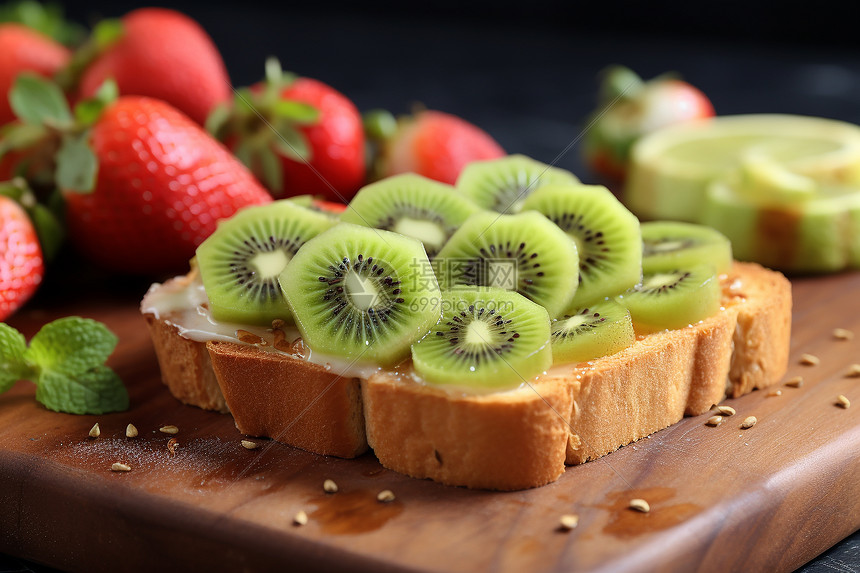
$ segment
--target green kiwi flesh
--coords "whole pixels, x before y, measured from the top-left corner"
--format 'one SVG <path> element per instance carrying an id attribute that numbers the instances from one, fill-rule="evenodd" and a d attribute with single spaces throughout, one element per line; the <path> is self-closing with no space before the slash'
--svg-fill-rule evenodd
<path id="1" fill-rule="evenodd" d="M 642 243 L 639 220 L 605 187 L 586 185 L 548 185 L 538 189 L 523 202 L 523 211 L 534 210 L 545 215 L 573 239 L 577 246 L 579 258 L 579 285 L 571 305 L 576 310 L 608 297 L 615 296 L 638 283 L 642 276 Z"/>
<path id="2" fill-rule="evenodd" d="M 430 332 L 413 345 L 412 354 L 414 369 L 429 384 L 452 385 L 473 389 L 497 390 L 519 386 L 549 368 L 552 363 L 549 318 L 545 309 L 516 293 L 499 289 L 473 289 L 469 288 L 442 292 L 442 318 Z"/>
<path id="3" fill-rule="evenodd" d="M 460 192 L 469 197 L 480 207 L 508 214 L 515 214 L 521 210 L 523 201 L 534 191 L 541 186 L 551 184 L 575 184 L 579 182 L 578 178 L 568 171 L 545 164 L 523 155 L 510 155 L 501 158 L 470 163 L 463 169 L 456 183 L 456 187 Z"/>
<path id="4" fill-rule="evenodd" d="M 557 364 L 586 361 L 613 354 L 632 345 L 636 339 L 630 312 L 622 305 L 612 300 L 606 300 L 563 316 L 552 322 L 551 329 L 553 361 Z"/>
<path id="5" fill-rule="evenodd" d="M 641 224 L 643 247 L 642 267 L 645 273 L 686 268 L 699 263 L 707 263 L 712 265 L 718 274 L 727 273 L 733 264 L 732 245 L 727 237 L 713 228 L 696 224 L 670 221 L 652 221 Z"/>
<path id="6" fill-rule="evenodd" d="M 438 320 L 441 314 L 439 306 L 440 291 L 424 249 L 419 241 L 396 233 L 342 222 L 306 243 L 280 275 L 280 282 L 305 344 L 314 352 L 325 356 L 338 357 L 356 363 L 392 366 L 408 356 L 412 342 L 427 332 Z"/>
<path id="7" fill-rule="evenodd" d="M 270 204 L 243 209 L 230 219 L 220 222 L 215 232 L 200 245 L 196 252 L 196 259 L 202 281 L 209 300 L 209 307 L 213 318 L 220 321 L 256 325 L 270 325 L 273 319 L 291 320 L 290 312 L 277 278 L 303 244 L 335 224 L 328 218 L 285 199 Z"/>
<path id="8" fill-rule="evenodd" d="M 617 300 L 629 310 L 637 333 L 646 333 L 669 329 L 678 329 L 700 321 L 715 314 L 720 309 L 722 292 L 715 270 L 709 265 L 703 264 L 680 270 L 645 273 L 642 283 L 619 296 Z"/>
<path id="9" fill-rule="evenodd" d="M 429 257 L 433 258 L 465 219 L 480 209 L 470 199 L 456 192 L 453 187 L 416 174 L 404 174 L 393 176 L 368 185 L 359 190 L 341 217 L 341 221 L 400 233 L 420 240 L 424 245 Z"/>
<path id="10" fill-rule="evenodd" d="M 460 285 L 495 287 L 516 291 L 546 308 L 551 318 L 567 308 L 577 289 L 579 261 L 576 246 L 572 239 L 544 216 L 534 211 L 509 216 L 484 210 L 469 217 L 438 254 L 434 263 L 442 284 L 447 288 Z"/>

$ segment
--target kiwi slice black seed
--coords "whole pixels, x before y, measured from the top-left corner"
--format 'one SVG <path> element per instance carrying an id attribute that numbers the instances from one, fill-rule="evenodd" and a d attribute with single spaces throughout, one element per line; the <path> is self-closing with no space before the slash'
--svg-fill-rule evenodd
<path id="1" fill-rule="evenodd" d="M 291 320 L 290 312 L 278 282 L 279 275 L 304 243 L 334 224 L 329 218 L 285 199 L 270 204 L 243 209 L 230 219 L 220 222 L 215 232 L 200 245 L 196 252 L 196 261 L 209 302 L 209 307 L 213 318 L 220 321 L 257 325 L 269 325 L 275 319 Z"/>
<path id="2" fill-rule="evenodd" d="M 456 183 L 457 189 L 470 198 L 480 207 L 508 214 L 514 214 L 520 211 L 524 200 L 539 187 L 550 184 L 574 184 L 579 182 L 578 178 L 568 171 L 548 165 L 523 155 L 511 155 L 502 158 L 475 162 L 468 164 L 461 173 Z"/>
<path id="3" fill-rule="evenodd" d="M 579 286 L 571 304 L 573 308 L 581 308 L 608 297 L 614 296 L 635 285 L 641 280 L 642 241 L 639 221 L 606 187 L 586 185 L 548 185 L 537 190 L 523 203 L 523 211 L 534 210 L 545 215 L 573 239 L 577 245 L 579 257 Z"/>
<path id="4" fill-rule="evenodd" d="M 554 317 L 567 308 L 575 293 L 578 282 L 578 259 L 576 246 L 572 239 L 544 216 L 534 211 L 513 215 L 504 215 L 484 210 L 469 217 L 438 254 L 434 263 L 441 283 L 447 287 L 462 285 L 496 287 L 516 291 L 546 308 L 550 316 Z"/>
<path id="5" fill-rule="evenodd" d="M 455 191 L 454 187 L 414 174 L 403 174 L 390 177 L 363 187 L 352 200 L 348 208 L 341 216 L 341 221 L 392 231 L 418 239 L 423 243 L 429 257 L 433 258 L 465 219 L 480 209 L 471 200 Z"/>
<path id="6" fill-rule="evenodd" d="M 624 306 L 612 300 L 606 300 L 564 316 L 552 322 L 551 327 L 553 362 L 558 363 L 583 362 L 615 353 L 632 345 L 636 339 L 630 313 Z"/>
<path id="7" fill-rule="evenodd" d="M 304 245 L 280 276 L 280 281 L 304 342 L 313 352 L 357 362 L 386 366 L 395 364 L 408 355 L 411 343 L 427 332 L 438 320 L 441 314 L 439 303 L 440 290 L 423 247 L 419 241 L 396 233 L 341 222 Z"/>
<path id="8" fill-rule="evenodd" d="M 644 272 L 653 272 L 687 267 L 704 262 L 712 265 L 718 274 L 728 272 L 733 264 L 732 248 L 729 239 L 717 230 L 706 226 L 688 223 L 669 221 L 654 221 L 641 224 L 643 244 L 643 258 L 642 263 Z"/>
<path id="9" fill-rule="evenodd" d="M 552 353 L 550 341 L 549 318 L 545 309 L 516 293 L 499 289 L 461 289 L 442 292 L 442 318 L 430 332 L 412 346 L 413 364 L 416 372 L 429 383 L 444 385 L 457 385 L 473 389 L 496 389 L 518 386 L 546 370 L 552 363 Z"/>
<path id="10" fill-rule="evenodd" d="M 641 284 L 619 296 L 617 300 L 630 311 L 635 330 L 644 333 L 685 327 L 715 314 L 720 309 L 722 290 L 714 268 L 706 264 L 691 266 L 686 269 L 651 273 L 646 273 Z"/>

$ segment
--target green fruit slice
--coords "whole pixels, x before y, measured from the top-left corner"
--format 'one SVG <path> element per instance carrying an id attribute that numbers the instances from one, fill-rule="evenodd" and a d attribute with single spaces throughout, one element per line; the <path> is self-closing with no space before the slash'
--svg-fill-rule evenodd
<path id="1" fill-rule="evenodd" d="M 423 243 L 429 257 L 433 258 L 465 219 L 479 209 L 471 200 L 455 192 L 454 187 L 414 174 L 404 174 L 390 177 L 363 187 L 352 200 L 348 208 L 341 216 L 341 221 L 392 231 L 415 238 Z"/>
<path id="2" fill-rule="evenodd" d="M 196 252 L 196 259 L 213 318 L 220 321 L 257 325 L 270 325 L 273 319 L 291 320 L 290 312 L 277 278 L 304 243 L 332 226 L 333 222 L 328 218 L 289 201 L 283 200 L 268 205 L 246 208 L 228 220 L 220 222 L 215 232 L 200 245 Z"/>
<path id="3" fill-rule="evenodd" d="M 732 247 L 728 238 L 717 230 L 706 226 L 688 223 L 668 221 L 652 221 L 641 224 L 643 247 L 642 267 L 645 274 L 687 268 L 703 263 L 712 265 L 718 274 L 729 272 L 733 262 Z"/>
<path id="4" fill-rule="evenodd" d="M 860 127 L 848 123 L 812 117 L 773 114 L 769 115 L 744 115 L 719 117 L 704 121 L 690 122 L 667 127 L 642 138 L 632 147 L 629 177 L 625 190 L 625 201 L 634 213 L 645 219 L 673 219 L 698 222 L 703 213 L 706 190 L 709 183 L 735 169 L 750 153 L 759 158 L 764 157 L 786 167 L 793 173 L 827 183 L 860 183 Z"/>
<path id="5" fill-rule="evenodd" d="M 713 268 L 708 265 L 692 266 L 685 270 L 651 273 L 644 275 L 642 284 L 618 297 L 618 301 L 629 310 L 636 331 L 642 333 L 654 332 L 666 329 L 677 329 L 700 321 L 715 314 L 719 310 L 721 302 L 721 288 Z"/>
<path id="6" fill-rule="evenodd" d="M 458 386 L 473 389 L 499 389 L 515 387 L 527 382 L 550 367 L 552 363 L 549 318 L 545 309 L 516 293 L 498 289 L 457 289 L 442 293 L 442 319 L 428 334 L 413 345 L 412 355 L 415 371 L 426 381 L 433 384 Z"/>
<path id="7" fill-rule="evenodd" d="M 582 362 L 613 354 L 632 345 L 636 339 L 630 313 L 623 305 L 611 300 L 607 300 L 563 316 L 552 322 L 551 327 L 553 362 L 557 364 L 575 362 Z"/>
<path id="8" fill-rule="evenodd" d="M 521 210 L 523 201 L 534 191 L 541 186 L 551 184 L 575 184 L 580 181 L 569 171 L 545 164 L 523 155 L 512 155 L 502 158 L 471 163 L 464 168 L 456 183 L 457 189 L 466 196 L 470 198 L 480 207 L 508 214 L 516 214 Z"/>
<path id="9" fill-rule="evenodd" d="M 395 364 L 407 356 L 412 342 L 427 332 L 439 318 L 439 289 L 421 242 L 395 233 L 342 223 L 306 243 L 280 275 L 280 281 L 303 339 L 313 352 L 357 362 L 387 366 Z"/>
<path id="10" fill-rule="evenodd" d="M 540 188 L 530 195 L 523 204 L 523 211 L 534 210 L 540 212 L 552 221 L 573 239 L 576 244 L 579 257 L 579 285 L 571 305 L 575 308 L 581 308 L 609 296 L 613 296 L 635 285 L 641 278 L 642 243 L 638 219 L 620 203 L 609 190 L 601 186 L 571 185 L 549 185 Z"/>
<path id="11" fill-rule="evenodd" d="M 433 262 L 441 281 L 448 288 L 460 285 L 497 287 L 516 291 L 546 308 L 551 317 L 557 316 L 569 305 L 577 289 L 579 260 L 575 243 L 558 227 L 538 212 L 531 211 L 513 215 L 504 215 L 492 212 L 480 212 L 471 216 L 451 238 Z"/>

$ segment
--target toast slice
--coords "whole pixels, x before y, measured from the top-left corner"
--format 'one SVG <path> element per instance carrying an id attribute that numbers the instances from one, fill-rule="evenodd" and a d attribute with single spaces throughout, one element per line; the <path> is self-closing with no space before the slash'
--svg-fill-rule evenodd
<path id="1" fill-rule="evenodd" d="M 599 457 L 681 420 L 684 415 L 700 415 L 728 396 L 733 397 L 777 383 L 786 373 L 789 346 L 791 311 L 791 285 L 782 275 L 750 263 L 735 263 L 730 273 L 722 278 L 723 306 L 715 316 L 685 328 L 639 336 L 634 345 L 614 355 L 579 364 L 561 365 L 511 391 L 480 395 L 454 392 L 419 382 L 407 371 L 378 371 L 360 378 L 342 375 L 299 356 L 273 351 L 271 342 L 260 345 L 218 340 L 192 341 L 184 355 L 172 350 L 183 332 L 171 322 L 171 315 L 156 316 L 144 305 L 165 380 L 173 393 L 188 403 L 212 404 L 194 389 L 203 386 L 202 371 L 207 353 L 213 375 L 240 431 L 252 435 L 267 436 L 320 454 L 354 457 L 370 446 L 384 467 L 415 477 L 433 479 L 442 483 L 484 489 L 512 490 L 540 486 L 558 479 L 566 464 L 575 464 Z"/>

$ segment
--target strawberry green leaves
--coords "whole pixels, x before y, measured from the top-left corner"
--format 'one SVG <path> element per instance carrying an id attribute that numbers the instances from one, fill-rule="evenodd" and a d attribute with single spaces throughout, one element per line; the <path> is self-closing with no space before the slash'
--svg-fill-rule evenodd
<path id="1" fill-rule="evenodd" d="M 72 120 L 72 115 L 65 97 L 61 89 L 52 82 L 32 73 L 23 73 L 16 78 L 13 88 L 9 93 L 9 99 L 11 107 L 17 117 L 27 124 L 54 126 L 59 127 L 69 125 Z"/>
<path id="2" fill-rule="evenodd" d="M 23 336 L 13 328 L 0 322 L 0 392 L 7 390 L 19 379 L 29 379 L 37 385 L 36 400 L 50 410 L 75 414 L 99 414 L 127 409 L 129 401 L 127 391 L 116 373 L 104 364 L 116 345 L 118 338 L 101 323 L 78 317 L 66 317 L 47 324 L 33 337 L 28 348 Z"/>
<path id="3" fill-rule="evenodd" d="M 82 135 L 67 135 L 63 136 L 56 158 L 57 163 L 55 177 L 56 183 L 60 189 L 82 193 L 91 193 L 95 187 L 98 165 L 98 161 L 88 143 L 88 131 Z"/>

